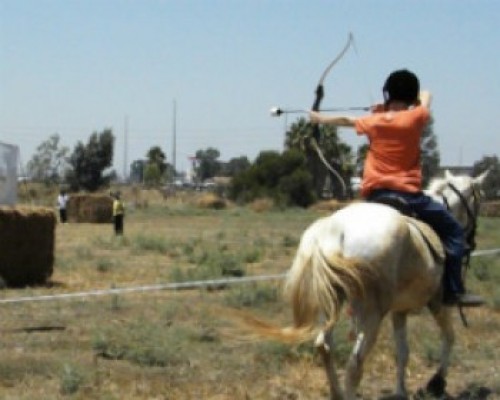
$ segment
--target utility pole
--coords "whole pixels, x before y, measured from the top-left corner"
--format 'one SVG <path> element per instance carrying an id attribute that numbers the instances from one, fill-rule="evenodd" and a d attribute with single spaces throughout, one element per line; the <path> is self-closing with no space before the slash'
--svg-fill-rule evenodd
<path id="1" fill-rule="evenodd" d="M 124 124 L 124 154 L 123 175 L 123 179 L 126 183 L 127 182 L 128 172 L 127 174 L 128 160 L 128 117 L 126 114 Z"/>
<path id="2" fill-rule="evenodd" d="M 175 181 L 176 170 L 177 172 L 176 163 L 176 102 L 174 98 L 173 105 L 173 134 L 172 155 L 172 163 L 174 171 L 174 179 Z"/>

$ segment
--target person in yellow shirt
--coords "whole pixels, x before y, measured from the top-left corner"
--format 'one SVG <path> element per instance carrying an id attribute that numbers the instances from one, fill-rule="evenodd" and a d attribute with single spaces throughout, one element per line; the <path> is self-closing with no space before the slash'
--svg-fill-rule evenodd
<path id="1" fill-rule="evenodd" d="M 123 203 L 121 199 L 121 195 L 118 191 L 112 196 L 114 197 L 113 206 L 113 216 L 114 230 L 116 235 L 119 236 L 123 235 L 124 225 L 124 220 L 125 208 Z"/>

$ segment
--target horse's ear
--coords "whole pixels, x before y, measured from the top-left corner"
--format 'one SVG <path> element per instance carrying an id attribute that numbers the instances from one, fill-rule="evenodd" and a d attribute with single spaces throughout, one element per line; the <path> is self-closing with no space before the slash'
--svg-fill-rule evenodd
<path id="1" fill-rule="evenodd" d="M 444 176 L 446 180 L 449 180 L 453 179 L 454 175 L 452 174 L 450 170 L 446 169 L 444 172 Z"/>
<path id="2" fill-rule="evenodd" d="M 480 187 L 482 186 L 486 178 L 490 172 L 490 169 L 488 169 L 485 171 L 477 177 L 473 178 L 473 180 L 474 184 Z"/>

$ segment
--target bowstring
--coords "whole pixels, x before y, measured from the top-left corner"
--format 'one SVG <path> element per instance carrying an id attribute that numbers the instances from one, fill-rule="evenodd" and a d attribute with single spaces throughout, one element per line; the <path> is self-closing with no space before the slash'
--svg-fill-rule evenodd
<path id="1" fill-rule="evenodd" d="M 356 40 L 353 34 L 351 33 L 352 37 L 351 38 L 351 44 L 354 52 L 356 56 L 359 60 L 359 64 L 361 64 L 361 74 L 363 85 L 364 86 L 367 93 L 370 101 L 370 105 L 376 104 L 375 103 L 373 93 L 371 89 L 371 84 L 370 86 L 368 78 L 367 70 L 363 62 L 359 52 Z"/>

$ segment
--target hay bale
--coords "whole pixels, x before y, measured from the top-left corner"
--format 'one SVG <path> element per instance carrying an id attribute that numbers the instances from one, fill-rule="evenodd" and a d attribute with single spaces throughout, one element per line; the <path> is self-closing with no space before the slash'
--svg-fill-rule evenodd
<path id="1" fill-rule="evenodd" d="M 248 206 L 251 210 L 258 213 L 262 212 L 266 212 L 271 210 L 276 207 L 275 206 L 274 200 L 270 198 L 260 198 L 253 200 Z"/>
<path id="2" fill-rule="evenodd" d="M 48 208 L 18 208 L 0 207 L 0 276 L 8 286 L 18 287 L 45 283 L 51 276 L 53 272 L 56 217 L 52 209 Z"/>
<path id="3" fill-rule="evenodd" d="M 223 209 L 227 207 L 226 201 L 222 198 L 213 193 L 205 193 L 198 198 L 196 202 L 197 206 L 201 208 L 210 209 Z"/>
<path id="4" fill-rule="evenodd" d="M 486 202 L 482 204 L 481 205 L 480 212 L 481 216 L 488 217 L 500 217 L 500 201 L 489 201 L 491 202 Z"/>
<path id="5" fill-rule="evenodd" d="M 68 220 L 71 222 L 88 223 L 108 223 L 112 222 L 112 215 L 113 199 L 110 195 L 94 194 L 75 194 L 70 196 L 67 207 Z"/>

